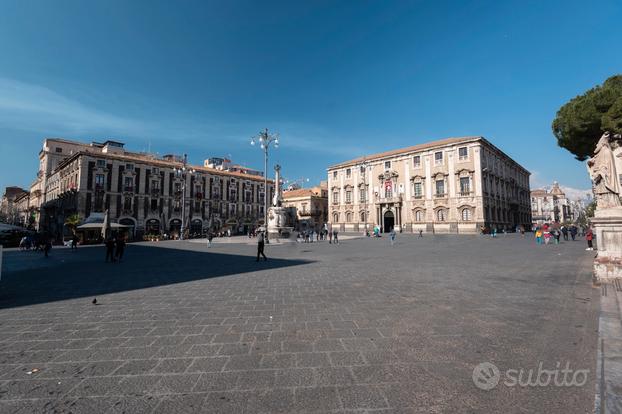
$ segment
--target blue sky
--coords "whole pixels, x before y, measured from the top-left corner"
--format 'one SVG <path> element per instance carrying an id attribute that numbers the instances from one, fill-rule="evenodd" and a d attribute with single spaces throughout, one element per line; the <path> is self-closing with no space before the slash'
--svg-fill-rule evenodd
<path id="1" fill-rule="evenodd" d="M 585 167 L 557 145 L 549 127 L 558 108 L 570 98 L 622 71 L 621 36 L 622 3 L 617 0 L 586 1 L 253 1 L 35 1 L 1 1 L 0 7 L 0 189 L 8 185 L 28 186 L 38 169 L 37 154 L 44 137 L 61 137 L 87 141 L 113 138 L 125 142 L 130 150 L 188 154 L 195 164 L 210 156 L 232 156 L 235 161 L 259 168 L 263 166 L 261 151 L 249 145 L 249 138 L 265 127 L 280 132 L 282 147 L 271 152 L 271 161 L 282 163 L 285 178 L 326 179 L 326 166 L 367 153 L 402 147 L 449 136 L 483 135 L 532 172 L 532 187 L 556 181 L 573 188 L 590 188 Z"/>

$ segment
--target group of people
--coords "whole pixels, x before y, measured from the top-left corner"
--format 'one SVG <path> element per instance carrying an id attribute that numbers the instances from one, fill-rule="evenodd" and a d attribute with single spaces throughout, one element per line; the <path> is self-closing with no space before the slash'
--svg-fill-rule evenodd
<path id="1" fill-rule="evenodd" d="M 534 229 L 534 233 L 536 244 L 540 245 L 545 244 L 550 244 L 552 240 L 554 244 L 559 244 L 561 239 L 565 241 L 571 240 L 575 241 L 578 235 L 584 235 L 588 246 L 585 250 L 593 250 L 593 243 L 594 235 L 591 228 L 583 229 L 579 230 L 578 226 L 572 225 L 568 226 L 564 225 L 559 226 L 555 225 L 551 226 L 546 223 L 541 226 L 536 226 Z"/>
<path id="2" fill-rule="evenodd" d="M 122 261 L 126 244 L 125 236 L 121 234 L 116 235 L 112 234 L 107 237 L 105 241 L 106 256 L 105 262 L 120 262 Z"/>
<path id="3" fill-rule="evenodd" d="M 19 248 L 22 251 L 40 251 L 44 252 L 45 257 L 48 257 L 52 247 L 52 238 L 46 233 L 36 233 L 38 234 L 26 235 L 20 239 Z"/>

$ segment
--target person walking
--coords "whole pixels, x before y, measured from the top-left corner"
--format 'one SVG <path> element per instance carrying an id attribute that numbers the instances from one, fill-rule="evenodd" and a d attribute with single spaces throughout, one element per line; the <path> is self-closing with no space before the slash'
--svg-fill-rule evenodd
<path id="1" fill-rule="evenodd" d="M 48 234 L 45 234 L 44 237 L 43 242 L 43 246 L 44 254 L 46 258 L 49 257 L 49 253 L 52 247 L 52 243 L 51 238 Z"/>
<path id="2" fill-rule="evenodd" d="M 555 242 L 555 244 L 559 244 L 560 243 L 560 239 L 561 233 L 559 229 L 555 228 L 553 231 L 553 235 Z"/>
<path id="3" fill-rule="evenodd" d="M 422 238 L 423 236 L 423 230 L 421 229 L 419 229 L 419 238 Z"/>
<path id="4" fill-rule="evenodd" d="M 591 227 L 588 227 L 586 231 L 585 232 L 585 237 L 587 242 L 587 246 L 586 250 L 591 251 L 593 250 L 593 238 L 594 236 Z"/>
<path id="5" fill-rule="evenodd" d="M 114 247 L 115 249 L 115 242 L 114 237 L 110 236 L 106 239 L 105 243 L 106 251 L 106 257 L 105 261 L 108 262 L 115 262 Z"/>
<path id="6" fill-rule="evenodd" d="M 213 234 L 210 230 L 207 235 L 207 247 L 210 248 L 212 246 Z"/>
<path id="7" fill-rule="evenodd" d="M 329 244 L 331 244 L 332 243 L 333 233 L 332 231 L 328 230 L 328 234 Z"/>
<path id="8" fill-rule="evenodd" d="M 334 244 L 339 244 L 338 235 L 338 231 L 337 229 L 333 229 L 333 238 Z"/>
<path id="9" fill-rule="evenodd" d="M 576 226 L 574 225 L 573 224 L 570 228 L 570 234 L 572 241 L 575 241 L 577 234 L 578 231 Z"/>
<path id="10" fill-rule="evenodd" d="M 77 250 L 77 247 L 79 239 L 77 235 L 78 234 L 74 234 L 71 241 L 71 250 Z"/>
<path id="11" fill-rule="evenodd" d="M 120 264 L 121 262 L 123 257 L 125 246 L 126 246 L 125 237 L 121 235 L 119 235 L 116 240 L 116 245 L 115 243 L 116 251 L 116 259 Z"/>
<path id="12" fill-rule="evenodd" d="M 395 243 L 396 235 L 395 229 L 396 228 L 392 227 L 390 233 L 390 241 L 392 247 Z"/>
<path id="13" fill-rule="evenodd" d="M 267 262 L 267 258 L 264 252 L 265 242 L 265 234 L 264 230 L 260 230 L 257 237 L 257 256 L 256 261 L 258 262 L 260 258 L 260 256 L 263 256 L 265 262 L 266 260 Z"/>
<path id="14" fill-rule="evenodd" d="M 537 227 L 535 231 L 536 244 L 539 245 L 543 244 L 543 232 L 541 228 L 539 227 Z"/>
<path id="15" fill-rule="evenodd" d="M 562 232 L 564 241 L 568 241 L 568 232 L 569 234 L 568 228 L 564 225 L 563 227 L 562 225 L 561 232 Z"/>

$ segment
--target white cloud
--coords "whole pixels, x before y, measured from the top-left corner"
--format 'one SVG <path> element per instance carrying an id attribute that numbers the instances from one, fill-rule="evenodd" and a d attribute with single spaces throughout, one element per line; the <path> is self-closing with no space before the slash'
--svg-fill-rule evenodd
<path id="1" fill-rule="evenodd" d="M 121 131 L 128 134 L 139 134 L 147 128 L 144 123 L 112 114 L 85 106 L 79 102 L 63 96 L 48 88 L 0 77 L 0 125 L 13 129 L 40 132 L 46 135 L 57 133 L 70 133 L 81 134 L 85 133 Z"/>
<path id="2" fill-rule="evenodd" d="M 567 198 L 573 201 L 577 201 L 584 198 L 588 195 L 591 197 L 592 192 L 591 189 L 579 189 L 566 186 L 560 185 L 561 190 L 564 192 Z"/>

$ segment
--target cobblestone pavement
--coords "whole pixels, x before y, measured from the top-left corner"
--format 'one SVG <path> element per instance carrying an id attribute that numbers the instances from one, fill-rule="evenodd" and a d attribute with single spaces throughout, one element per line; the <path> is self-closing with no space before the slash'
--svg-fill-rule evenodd
<path id="1" fill-rule="evenodd" d="M 0 291 L 0 412 L 151 413 L 205 412 L 225 413 L 298 412 L 398 413 L 441 412 L 565 413 L 588 412 L 593 410 L 599 292 L 591 287 L 590 262 L 594 252 L 585 252 L 583 242 L 541 246 L 515 235 L 494 239 L 475 236 L 428 236 L 421 238 L 400 235 L 392 248 L 387 239 L 352 239 L 337 246 L 324 243 L 267 246 L 268 262 L 255 262 L 253 246 L 223 243 L 208 250 L 201 243 L 165 242 L 127 246 L 125 263 L 105 264 L 103 248 L 55 249 L 48 260 L 33 252 L 6 252 Z M 590 369 L 589 379 L 583 387 L 511 387 L 503 384 L 506 369 L 537 370 L 540 361 L 547 370 L 569 362 L 571 369 Z M 501 382 L 488 392 L 474 386 L 472 369 L 481 362 L 493 362 L 501 372 Z"/>

